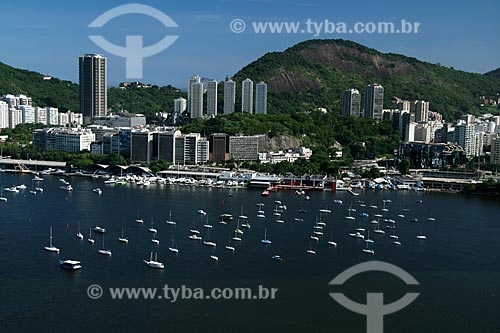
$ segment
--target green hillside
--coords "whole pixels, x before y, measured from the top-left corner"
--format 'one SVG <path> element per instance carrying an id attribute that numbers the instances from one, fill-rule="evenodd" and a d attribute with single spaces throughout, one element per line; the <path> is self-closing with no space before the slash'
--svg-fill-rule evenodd
<path id="1" fill-rule="evenodd" d="M 57 107 L 63 111 L 70 110 L 74 111 L 79 109 L 79 90 L 78 85 L 69 81 L 65 81 L 55 78 L 48 80 L 44 80 L 44 75 L 36 72 L 21 69 L 17 69 L 0 62 L 0 95 L 9 94 L 25 94 L 33 98 L 34 104 L 38 106 L 52 106 Z M 170 86 L 161 87 L 153 86 L 146 88 L 142 88 L 135 85 L 132 85 L 126 88 L 113 87 L 108 90 L 108 108 L 112 111 L 116 111 L 127 110 L 133 113 L 141 113 L 145 114 L 152 119 L 157 112 L 169 112 L 173 110 L 173 100 L 181 95 L 185 97 L 185 93 L 174 87 Z"/>
<path id="2" fill-rule="evenodd" d="M 500 93 L 500 81 L 492 77 L 456 70 L 439 65 L 423 62 L 416 59 L 396 54 L 385 54 L 350 41 L 340 40 L 311 40 L 296 45 L 282 52 L 272 52 L 251 63 L 234 75 L 238 83 L 248 77 L 255 81 L 263 80 L 269 84 L 269 109 L 270 113 L 303 111 L 318 107 L 325 107 L 340 115 L 342 92 L 350 88 L 357 88 L 363 95 L 366 84 L 376 82 L 385 86 L 385 107 L 390 109 L 393 96 L 409 100 L 422 99 L 428 100 L 433 111 L 441 112 L 447 119 L 452 120 L 465 113 L 480 113 L 481 96 L 493 97 Z"/>

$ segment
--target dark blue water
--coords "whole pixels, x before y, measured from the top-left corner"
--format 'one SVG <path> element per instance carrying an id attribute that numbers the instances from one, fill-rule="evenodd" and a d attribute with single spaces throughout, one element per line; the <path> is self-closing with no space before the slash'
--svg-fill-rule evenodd
<path id="1" fill-rule="evenodd" d="M 0 184 L 5 187 L 24 183 L 28 189 L 16 194 L 4 192 L 9 202 L 0 202 L 0 332 L 39 331 L 62 332 L 113 331 L 136 332 L 140 330 L 173 332 L 366 332 L 365 317 L 348 311 L 331 299 L 328 293 L 339 290 L 355 301 L 364 302 L 367 292 L 385 292 L 386 302 L 395 301 L 410 291 L 421 292 L 420 298 L 403 310 L 385 317 L 385 332 L 500 332 L 500 202 L 481 198 L 435 193 L 395 192 L 366 192 L 357 197 L 344 193 L 318 192 L 310 193 L 311 201 L 287 192 L 274 193 L 265 199 L 260 196 L 260 191 L 213 189 L 179 186 L 106 186 L 94 179 L 69 178 L 75 189 L 72 193 L 60 190 L 58 178 L 47 176 L 41 184 L 46 190 L 36 196 L 28 193 L 32 175 L 0 174 Z M 179 300 L 174 303 L 164 300 L 112 300 L 108 293 L 96 301 L 87 297 L 87 286 L 97 283 L 105 289 L 113 287 L 179 287 L 183 284 L 193 288 L 264 287 L 279 289 L 276 300 Z M 347 236 L 360 225 L 373 229 L 368 219 L 359 217 L 359 213 L 377 211 L 368 207 L 372 202 L 381 208 L 383 199 L 392 200 L 384 217 L 398 220 L 398 234 L 403 245 L 397 248 L 388 236 L 373 234 L 375 256 L 361 252 L 365 243 Z M 401 280 L 384 273 L 367 273 L 353 278 L 340 288 L 328 286 L 330 280 L 349 267 L 372 259 L 389 262 L 406 270 L 420 282 L 420 286 L 406 287 Z M 221 212 L 239 215 L 242 204 L 252 227 L 244 233 L 242 242 L 231 244 L 237 248 L 234 254 L 224 249 L 233 235 L 236 221 L 223 225 L 218 223 Z M 210 232 L 210 239 L 218 244 L 214 252 L 203 244 L 188 239 L 189 229 L 197 227 L 206 238 L 205 218 L 196 213 L 203 208 L 214 227 Z M 317 243 L 309 240 L 318 210 L 327 207 L 334 211 L 326 217 L 325 236 Z M 97 225 L 107 228 L 106 247 L 113 251 L 111 258 L 97 254 L 102 237 L 94 234 L 96 245 L 87 244 L 88 229 Z M 68 272 L 58 267 L 58 259 L 76 259 L 82 261 L 83 269 L 77 272 Z M 149 258 L 150 251 L 155 251 L 167 267 L 162 271 L 150 269 L 141 260 Z M 275 200 L 280 200 L 289 207 L 282 216 L 284 224 L 275 223 L 272 215 Z M 49 226 L 53 226 L 54 244 L 62 250 L 59 255 L 44 251 L 43 246 L 48 245 Z M 152 234 L 147 231 L 152 219 L 158 232 L 159 247 L 151 242 Z M 256 219 L 257 202 L 265 202 L 266 219 Z M 355 222 L 344 220 L 351 202 L 357 210 Z M 173 234 L 180 252 L 177 256 L 167 251 Z M 265 228 L 272 243 L 269 247 L 261 244 Z M 129 245 L 117 242 L 123 226 Z M 75 237 L 79 221 L 85 238 L 82 242 Z M 421 229 L 427 236 L 427 241 L 418 241 L 415 236 Z M 170 209 L 177 226 L 166 225 Z M 279 264 L 269 258 L 276 253 L 285 260 Z M 100 196 L 90 191 L 98 185 L 105 192 Z M 396 218 L 403 208 L 409 208 L 405 219 Z M 331 231 L 338 248 L 328 247 Z M 145 222 L 142 226 L 134 222 L 139 212 Z M 318 252 L 315 256 L 305 253 L 310 246 Z M 219 257 L 218 264 L 209 258 L 212 253 Z M 335 198 L 344 200 L 344 205 L 333 204 Z M 424 223 L 409 223 L 414 216 Z M 367 207 L 359 207 L 358 200 L 366 201 Z M 425 219 L 432 215 L 437 222 L 429 222 Z M 304 218 L 304 222 L 295 222 L 294 217 Z M 306 209 L 308 214 L 300 214 L 298 209 Z"/>

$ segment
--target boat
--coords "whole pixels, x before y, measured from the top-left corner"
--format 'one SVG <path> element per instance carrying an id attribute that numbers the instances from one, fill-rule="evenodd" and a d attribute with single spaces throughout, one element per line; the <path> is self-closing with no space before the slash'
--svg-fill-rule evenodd
<path id="1" fill-rule="evenodd" d="M 89 238 L 87 240 L 89 243 L 94 244 L 95 242 L 96 241 L 92 238 L 92 234 L 91 231 L 92 233 L 92 228 L 89 228 Z"/>
<path id="2" fill-rule="evenodd" d="M 270 258 L 273 260 L 278 262 L 282 262 L 283 260 L 283 258 L 279 255 L 274 255 Z"/>
<path id="3" fill-rule="evenodd" d="M 379 234 L 385 234 L 385 231 L 380 229 L 380 223 L 377 223 L 376 229 L 372 232 Z"/>
<path id="4" fill-rule="evenodd" d="M 354 238 L 363 239 L 364 239 L 364 234 L 363 236 L 360 232 L 356 232 L 354 233 L 350 233 L 349 236 Z"/>
<path id="5" fill-rule="evenodd" d="M 80 222 L 78 222 L 78 233 L 76 234 L 77 238 L 80 238 L 78 239 L 83 240 L 84 236 L 83 235 L 80 231 Z"/>
<path id="6" fill-rule="evenodd" d="M 60 190 L 61 189 L 65 191 L 73 191 L 73 187 L 70 185 L 64 185 L 60 186 Z"/>
<path id="7" fill-rule="evenodd" d="M 1 187 L 0 192 L 0 201 L 7 202 L 8 200 L 7 198 L 3 196 L 3 187 Z"/>
<path id="8" fill-rule="evenodd" d="M 143 260 L 144 263 L 149 267 L 156 269 L 163 269 L 165 268 L 164 264 L 158 261 L 157 257 L 157 253 L 155 253 L 155 258 L 153 261 L 153 252 L 151 252 L 150 256 L 150 260 Z"/>
<path id="9" fill-rule="evenodd" d="M 35 187 L 35 191 L 39 192 L 43 192 L 45 190 L 41 187 Z"/>
<path id="10" fill-rule="evenodd" d="M 202 209 L 198 209 L 197 213 L 203 216 L 205 216 L 208 214 Z"/>
<path id="11" fill-rule="evenodd" d="M 327 208 L 323 209 L 319 209 L 319 212 L 322 213 L 329 213 L 333 212 L 329 209 L 325 209 Z"/>
<path id="12" fill-rule="evenodd" d="M 394 241 L 394 243 L 396 246 L 400 246 L 403 244 L 399 241 Z"/>
<path id="13" fill-rule="evenodd" d="M 128 239 L 124 237 L 124 229 L 122 226 L 122 230 L 121 237 L 118 238 L 118 241 L 123 243 L 128 244 Z"/>
<path id="14" fill-rule="evenodd" d="M 350 220 L 355 220 L 355 217 L 353 216 L 351 216 L 352 208 L 349 208 L 348 211 L 348 216 L 345 216 L 345 219 Z"/>
<path id="15" fill-rule="evenodd" d="M 265 218 L 265 215 L 263 214 L 259 214 L 258 213 L 257 218 Z"/>
<path id="16" fill-rule="evenodd" d="M 312 249 L 311 244 L 312 243 L 309 243 L 309 247 L 306 251 L 306 253 L 311 254 L 316 254 L 316 251 Z"/>
<path id="17" fill-rule="evenodd" d="M 284 223 L 284 220 L 280 219 L 278 219 L 274 222 L 279 223 Z"/>
<path id="18" fill-rule="evenodd" d="M 59 260 L 60 267 L 69 270 L 77 270 L 82 268 L 81 263 L 80 261 L 70 260 Z"/>
<path id="19" fill-rule="evenodd" d="M 54 246 L 53 245 L 53 241 L 52 243 L 53 238 L 52 233 L 52 226 L 50 227 L 49 242 L 49 246 L 46 246 L 44 247 L 46 251 L 58 253 L 60 252 L 60 249 Z"/>
<path id="20" fill-rule="evenodd" d="M 427 239 L 425 235 L 420 235 L 420 234 L 416 236 L 416 238 L 422 240 L 426 240 Z"/>
<path id="21" fill-rule="evenodd" d="M 437 220 L 435 218 L 431 216 L 432 217 L 428 217 L 427 220 L 433 222 Z"/>
<path id="22" fill-rule="evenodd" d="M 370 239 L 370 233 L 368 230 L 367 235 L 367 236 L 364 241 L 367 243 L 369 243 L 373 244 L 374 242 L 374 240 Z"/>
<path id="23" fill-rule="evenodd" d="M 202 237 L 196 234 L 193 234 L 191 235 L 187 238 L 194 240 L 202 240 Z"/>
<path id="24" fill-rule="evenodd" d="M 260 194 L 263 196 L 269 196 L 270 194 L 271 193 L 267 190 L 264 191 Z"/>
<path id="25" fill-rule="evenodd" d="M 231 239 L 235 241 L 239 241 L 243 240 L 239 237 L 239 235 L 237 231 L 239 229 L 236 229 L 234 233 L 234 237 Z"/>
<path id="26" fill-rule="evenodd" d="M 334 199 L 333 202 L 337 204 L 343 204 L 343 201 L 339 199 Z"/>
<path id="27" fill-rule="evenodd" d="M 156 233 L 159 231 L 153 227 L 154 224 L 153 219 L 152 217 L 151 226 L 148 230 L 148 231 L 152 233 Z"/>
<path id="28" fill-rule="evenodd" d="M 420 228 L 419 232 L 416 237 L 417 239 L 422 240 L 426 240 L 427 238 L 425 234 L 423 232 L 422 222 L 420 222 Z"/>
<path id="29" fill-rule="evenodd" d="M 5 191 L 8 192 L 19 193 L 19 190 L 17 188 L 13 187 L 9 187 L 5 188 Z"/>
<path id="30" fill-rule="evenodd" d="M 44 181 L 44 178 L 40 177 L 36 175 L 32 180 L 33 181 Z"/>
<path id="31" fill-rule="evenodd" d="M 242 204 L 240 213 L 239 218 L 242 219 L 248 219 L 248 216 L 243 213 L 243 206 Z"/>
<path id="32" fill-rule="evenodd" d="M 305 196 L 304 199 L 308 201 L 312 200 L 311 199 L 311 197 L 309 196 Z"/>
<path id="33" fill-rule="evenodd" d="M 100 195 L 102 194 L 102 190 L 99 188 L 95 188 L 92 190 L 95 194 L 96 192 L 99 196 Z"/>
<path id="34" fill-rule="evenodd" d="M 104 235 L 103 233 L 102 240 L 102 245 L 101 249 L 98 250 L 98 253 L 104 255 L 111 256 L 112 254 L 111 250 L 107 249 L 105 249 L 104 244 Z"/>
<path id="35" fill-rule="evenodd" d="M 303 218 L 299 218 L 295 217 L 294 220 L 295 221 L 299 222 L 303 222 L 305 220 Z"/>
<path id="36" fill-rule="evenodd" d="M 172 225 L 176 225 L 176 222 L 172 220 L 172 211 L 170 210 L 169 214 L 169 218 L 166 222 L 167 224 Z"/>
<path id="37" fill-rule="evenodd" d="M 179 253 L 179 251 L 177 247 L 175 245 L 174 240 L 174 236 L 172 236 L 171 244 L 172 245 L 168 248 L 170 252 L 175 253 Z"/>
<path id="38" fill-rule="evenodd" d="M 23 190 L 27 189 L 27 186 L 24 184 L 20 184 L 22 185 L 16 185 L 15 188 L 19 190 Z"/>
<path id="39" fill-rule="evenodd" d="M 95 232 L 103 234 L 106 233 L 106 229 L 99 226 L 95 226 L 97 227 L 94 227 L 94 230 Z"/>
<path id="40" fill-rule="evenodd" d="M 370 243 L 368 242 L 367 241 L 366 246 L 367 247 L 363 248 L 363 252 L 369 254 L 374 255 L 375 253 L 375 251 L 371 248 L 370 247 Z"/>
<path id="41" fill-rule="evenodd" d="M 240 226 L 247 229 L 250 229 L 251 227 L 252 226 L 248 223 L 244 223 Z"/>
<path id="42" fill-rule="evenodd" d="M 266 244 L 271 244 L 271 242 L 267 237 L 267 229 L 265 229 L 265 232 L 264 239 L 261 240 L 261 243 Z"/>
<path id="43" fill-rule="evenodd" d="M 231 251 L 235 251 L 235 247 L 231 246 L 232 245 L 229 245 L 225 246 L 225 249 Z"/>
<path id="44" fill-rule="evenodd" d="M 216 247 L 216 243 L 211 241 L 210 241 L 209 237 L 210 233 L 210 229 L 207 229 L 207 240 L 202 243 L 205 245 L 211 247 Z"/>
<path id="45" fill-rule="evenodd" d="M 152 242 L 158 245 L 159 245 L 160 241 L 157 239 L 156 238 L 157 233 L 153 233 L 153 237 Z"/>
<path id="46" fill-rule="evenodd" d="M 333 229 L 331 232 L 331 236 L 329 242 L 328 240 L 328 245 L 336 247 L 337 245 L 337 243 L 333 241 Z"/>
<path id="47" fill-rule="evenodd" d="M 137 213 L 137 217 L 135 221 L 136 223 L 143 224 L 144 222 L 144 220 L 143 219 L 139 217 L 139 210 Z"/>

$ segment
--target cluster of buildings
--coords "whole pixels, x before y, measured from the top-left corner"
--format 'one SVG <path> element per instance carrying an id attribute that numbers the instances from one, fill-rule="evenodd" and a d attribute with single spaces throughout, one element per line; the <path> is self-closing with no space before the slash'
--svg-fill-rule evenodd
<path id="1" fill-rule="evenodd" d="M 373 84 L 369 84 L 365 89 L 364 108 L 362 108 L 361 101 L 361 93 L 355 88 L 344 91 L 342 102 L 342 115 L 347 116 L 353 116 L 374 119 L 382 119 L 384 107 L 384 87 L 375 83 Z"/>
<path id="2" fill-rule="evenodd" d="M 174 102 L 174 118 L 187 111 L 191 118 L 210 117 L 214 117 L 222 113 L 218 109 L 218 82 L 215 80 L 202 80 L 198 75 L 194 75 L 189 79 L 187 100 L 183 98 L 177 98 Z M 267 84 L 263 82 L 255 84 L 255 95 L 254 92 L 254 82 L 248 78 L 241 82 L 241 112 L 253 114 L 267 114 Z M 236 104 L 236 89 L 237 85 L 235 81 L 228 79 L 223 83 L 224 90 L 223 99 L 223 114 L 230 114 L 235 112 Z"/>
<path id="3" fill-rule="evenodd" d="M 59 112 L 58 108 L 50 107 L 34 107 L 32 104 L 32 98 L 22 94 L 14 95 L 8 94 L 0 97 L 0 129 L 5 128 L 15 128 L 17 125 L 25 123 L 40 123 L 45 125 L 62 126 L 76 126 L 84 124 L 82 114 L 69 111 L 67 112 Z"/>
<path id="4" fill-rule="evenodd" d="M 149 163 L 155 160 L 161 160 L 173 165 L 198 165 L 208 163 L 218 163 L 230 160 L 239 161 L 260 161 L 264 163 L 278 163 L 284 160 L 292 162 L 299 158 L 310 158 L 312 151 L 303 147 L 289 152 L 265 152 L 267 135 L 243 136 L 233 136 L 223 133 L 212 134 L 208 137 L 202 137 L 200 133 L 182 134 L 177 128 L 111 127 L 93 124 L 86 127 L 73 129 L 65 128 L 50 128 L 35 130 L 33 134 L 33 144 L 35 148 L 41 151 L 57 150 L 71 152 L 89 151 L 93 154 L 118 154 L 126 157 L 130 157 L 132 161 L 140 163 Z"/>

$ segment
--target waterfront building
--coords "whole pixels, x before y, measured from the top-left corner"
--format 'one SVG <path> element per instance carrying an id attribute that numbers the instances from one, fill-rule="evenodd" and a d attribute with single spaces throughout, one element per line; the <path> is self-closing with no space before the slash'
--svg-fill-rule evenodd
<path id="1" fill-rule="evenodd" d="M 46 129 L 35 130 L 33 133 L 33 144 L 35 148 L 44 151 L 57 151 L 72 152 L 91 151 L 91 143 L 95 141 L 95 134 L 88 129 L 50 128 Z"/>
<path id="2" fill-rule="evenodd" d="M 229 146 L 229 136 L 224 133 L 215 133 L 209 136 L 209 159 L 211 162 L 218 163 L 229 160 L 230 159 Z"/>
<path id="3" fill-rule="evenodd" d="M 500 137 L 497 137 L 492 140 L 491 148 L 490 163 L 496 165 L 500 165 Z"/>
<path id="4" fill-rule="evenodd" d="M 149 163 L 154 160 L 157 155 L 157 148 L 155 154 L 154 143 L 154 136 L 155 132 L 147 129 L 139 129 L 131 131 L 131 157 L 132 161 L 136 162 L 140 162 Z"/>
<path id="5" fill-rule="evenodd" d="M 114 133 L 105 133 L 102 138 L 102 153 L 105 154 L 117 154 L 119 155 L 121 151 L 120 142 L 120 138 L 118 130 Z"/>
<path id="6" fill-rule="evenodd" d="M 357 89 L 350 89 L 345 91 L 343 95 L 342 114 L 344 116 L 352 116 L 361 117 L 361 95 Z"/>
<path id="7" fill-rule="evenodd" d="M 376 84 L 369 84 L 365 90 L 365 94 L 364 117 L 372 119 L 382 119 L 383 108 L 384 100 L 384 89 L 382 85 Z"/>
<path id="8" fill-rule="evenodd" d="M 218 86 L 217 85 L 217 81 L 213 80 L 211 80 L 206 83 L 207 89 L 207 116 L 209 117 L 213 117 L 217 116 L 218 112 L 217 111 L 217 91 Z"/>
<path id="9" fill-rule="evenodd" d="M 224 110 L 223 110 L 225 115 L 228 114 L 234 113 L 235 109 L 236 89 L 236 84 L 233 80 L 229 79 L 224 82 Z"/>
<path id="10" fill-rule="evenodd" d="M 159 133 L 158 144 L 158 156 L 159 160 L 163 160 L 171 164 L 175 164 L 175 141 L 177 137 L 181 136 L 181 132 L 176 129 L 172 129 L 168 131 L 164 131 Z"/>
<path id="11" fill-rule="evenodd" d="M 255 114 L 267 114 L 267 84 L 261 81 L 257 84 L 256 85 L 256 93 L 255 110 Z"/>
<path id="12" fill-rule="evenodd" d="M 79 57 L 79 76 L 80 98 L 80 111 L 83 115 L 84 124 L 91 124 L 95 116 L 103 116 L 107 114 L 107 58 L 98 54 L 87 54 Z"/>
<path id="13" fill-rule="evenodd" d="M 242 83 L 242 94 L 241 111 L 244 112 L 251 114 L 253 113 L 253 82 L 251 79 L 247 78 Z"/>
<path id="14" fill-rule="evenodd" d="M 231 159 L 237 161 L 258 161 L 259 145 L 259 136 L 229 136 L 229 150 Z"/>

